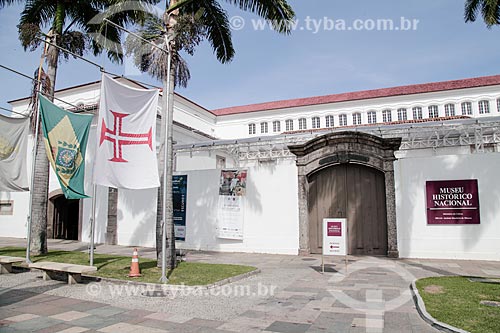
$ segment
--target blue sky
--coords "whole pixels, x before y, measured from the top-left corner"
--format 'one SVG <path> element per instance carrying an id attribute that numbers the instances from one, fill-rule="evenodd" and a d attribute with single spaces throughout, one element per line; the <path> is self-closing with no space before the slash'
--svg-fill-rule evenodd
<path id="1" fill-rule="evenodd" d="M 280 35 L 268 29 L 257 31 L 253 28 L 253 22 L 257 17 L 228 6 L 229 17 L 240 16 L 246 21 L 243 29 L 233 31 L 233 40 L 237 55 L 230 64 L 219 64 L 206 42 L 199 46 L 195 55 L 185 57 L 190 67 L 192 77 L 188 87 L 176 91 L 209 109 L 277 100 L 330 94 L 403 85 L 500 74 L 500 28 L 487 29 L 482 20 L 467 24 L 463 20 L 463 0 L 376 0 L 352 0 L 348 1 L 330 0 L 290 0 L 290 4 L 295 8 L 298 21 L 297 29 L 288 36 Z M 20 6 L 0 8 L 1 45 L 0 64 L 10 67 L 27 74 L 32 74 L 39 64 L 40 50 L 25 53 L 18 40 L 16 26 L 19 20 Z M 79 60 L 71 60 L 60 64 L 56 86 L 59 89 L 96 80 L 100 77 L 98 69 Z M 371 23 L 365 20 L 393 19 L 396 28 L 400 24 L 401 18 L 419 21 L 416 30 L 406 31 L 349 30 L 343 31 L 329 29 L 328 22 L 334 21 L 340 29 L 343 21 L 348 28 L 356 20 Z M 6 101 L 30 95 L 30 81 L 0 69 L 1 77 L 0 107 L 9 107 Z M 130 78 L 161 85 L 146 75 L 141 75 L 128 63 L 124 65 L 114 65 L 105 57 L 96 58 L 87 57 L 97 62 L 113 73 L 124 74 Z"/>

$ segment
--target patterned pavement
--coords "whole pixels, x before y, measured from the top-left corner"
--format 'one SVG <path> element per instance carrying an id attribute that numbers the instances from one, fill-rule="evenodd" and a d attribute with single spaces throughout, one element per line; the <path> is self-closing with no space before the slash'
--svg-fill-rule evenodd
<path id="1" fill-rule="evenodd" d="M 459 274 L 463 275 L 500 276 L 500 262 L 437 260 L 395 260 L 373 257 L 350 257 L 348 265 L 339 259 L 327 262 L 326 271 L 323 275 L 320 268 L 321 258 L 317 256 L 307 257 L 268 255 L 193 252 L 186 257 L 190 261 L 236 263 L 253 265 L 260 268 L 261 273 L 243 280 L 210 290 L 189 289 L 176 293 L 169 289 L 163 291 L 163 297 L 149 297 L 144 295 L 144 289 L 125 290 L 132 285 L 118 285 L 107 282 L 91 282 L 70 286 L 60 281 L 42 281 L 40 272 L 21 272 L 0 276 L 0 332 L 234 332 L 276 332 L 291 333 L 314 332 L 437 332 L 432 327 L 420 318 L 410 294 L 409 285 L 415 278 L 430 276 Z M 52 242 L 49 248 L 66 248 L 83 244 Z M 11 244 L 12 240 L 0 239 L 0 245 Z M 245 295 L 235 295 L 245 290 Z M 114 248 L 113 252 L 120 252 L 119 248 Z"/>

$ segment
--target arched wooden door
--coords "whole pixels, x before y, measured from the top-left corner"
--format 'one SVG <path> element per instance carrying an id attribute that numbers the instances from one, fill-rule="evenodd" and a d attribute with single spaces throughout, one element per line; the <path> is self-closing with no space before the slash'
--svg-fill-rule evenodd
<path id="1" fill-rule="evenodd" d="M 385 181 L 384 174 L 376 169 L 356 164 L 342 164 L 327 168 L 315 173 L 309 177 L 308 206 L 310 247 L 311 253 L 322 253 L 322 224 L 323 218 L 348 218 L 348 253 L 360 255 L 387 255 L 387 231 L 386 208 Z"/>

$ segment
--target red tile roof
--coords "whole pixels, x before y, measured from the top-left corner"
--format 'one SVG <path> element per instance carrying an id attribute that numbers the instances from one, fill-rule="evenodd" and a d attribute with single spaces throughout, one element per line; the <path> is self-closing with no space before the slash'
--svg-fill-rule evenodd
<path id="1" fill-rule="evenodd" d="M 286 100 L 241 106 L 218 109 L 211 111 L 218 116 L 221 116 L 260 111 L 273 110 L 287 108 L 315 105 L 369 99 L 417 94 L 443 91 L 487 86 L 496 85 L 500 85 L 500 74 L 494 76 L 490 76 L 466 79 L 432 83 L 420 84 L 372 90 L 353 92 L 314 97 Z"/>

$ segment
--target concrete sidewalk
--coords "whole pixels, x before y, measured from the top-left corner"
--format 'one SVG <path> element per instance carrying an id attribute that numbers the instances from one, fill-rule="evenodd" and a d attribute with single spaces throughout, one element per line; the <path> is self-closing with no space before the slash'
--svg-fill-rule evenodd
<path id="1" fill-rule="evenodd" d="M 107 282 L 81 284 L 70 286 L 58 281 L 42 281 L 38 272 L 0 275 L 0 332 L 191 332 L 436 332 L 418 316 L 408 286 L 416 278 L 440 275 L 461 275 L 500 276 L 500 262 L 437 260 L 396 260 L 372 257 L 350 257 L 348 265 L 338 259 L 328 262 L 325 274 L 321 274 L 321 258 L 317 256 L 302 257 L 294 256 L 229 253 L 190 252 L 187 256 L 188 261 L 247 264 L 260 268 L 261 273 L 243 280 L 210 290 L 187 289 L 169 290 L 160 297 L 151 297 L 147 287 L 128 284 L 115 284 Z M 87 244 L 70 241 L 49 240 L 49 249 L 88 250 Z M 131 247 L 98 245 L 95 252 L 131 255 Z M 0 238 L 0 246 L 24 246 L 24 240 Z M 155 257 L 155 249 L 140 249 L 141 257 Z"/>

